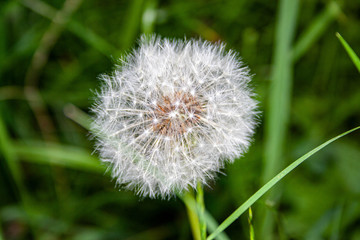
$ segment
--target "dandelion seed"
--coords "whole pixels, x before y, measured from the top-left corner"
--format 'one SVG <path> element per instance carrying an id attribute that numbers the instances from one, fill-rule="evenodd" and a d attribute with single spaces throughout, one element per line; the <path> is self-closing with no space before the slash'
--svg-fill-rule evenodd
<path id="1" fill-rule="evenodd" d="M 248 69 L 238 60 L 235 52 L 226 52 L 224 45 L 197 40 L 183 41 L 174 41 L 152 37 L 142 37 L 139 48 L 128 55 L 112 74 L 100 76 L 104 83 L 96 103 L 92 109 L 96 116 L 93 125 L 93 131 L 97 138 L 97 145 L 102 161 L 110 164 L 112 175 L 120 187 L 135 190 L 139 195 L 153 197 L 170 197 L 176 193 L 195 188 L 199 181 L 206 185 L 225 164 L 243 155 L 248 148 L 256 124 L 257 104 L 249 84 L 250 78 Z"/>

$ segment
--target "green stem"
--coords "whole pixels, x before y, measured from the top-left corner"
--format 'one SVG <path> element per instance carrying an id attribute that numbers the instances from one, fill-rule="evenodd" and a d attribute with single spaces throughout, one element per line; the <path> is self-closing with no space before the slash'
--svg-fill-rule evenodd
<path id="1" fill-rule="evenodd" d="M 215 231 L 219 226 L 219 225 L 212 215 L 205 209 L 204 210 L 204 220 L 206 224 L 206 228 L 207 228 L 209 233 L 211 233 Z M 197 208 L 197 204 L 194 198 L 192 197 L 191 197 L 186 200 L 188 201 L 187 203 L 192 209 L 196 209 Z M 226 234 L 225 232 L 221 232 L 215 237 L 219 240 L 230 240 L 230 239 Z M 184 197 L 184 195 L 178 194 L 176 195 L 184 202 L 185 202 Z"/>
<path id="2" fill-rule="evenodd" d="M 206 239 L 206 231 L 205 212 L 205 208 L 203 191 L 203 187 L 201 183 L 199 182 L 197 186 L 197 196 L 196 196 L 198 215 L 199 219 L 200 229 L 201 239 L 204 240 Z"/>
<path id="3" fill-rule="evenodd" d="M 249 225 L 249 234 L 250 240 L 255 240 L 254 228 L 253 227 L 252 220 L 253 218 L 252 209 L 250 206 L 249 211 L 249 215 L 248 219 Z"/>
<path id="4" fill-rule="evenodd" d="M 197 213 L 196 206 L 193 204 L 191 203 L 195 202 L 195 200 L 193 194 L 189 192 L 186 192 L 182 197 L 182 199 L 186 207 L 189 219 L 190 225 L 192 232 L 194 240 L 202 240 L 201 235 L 199 220 Z"/>

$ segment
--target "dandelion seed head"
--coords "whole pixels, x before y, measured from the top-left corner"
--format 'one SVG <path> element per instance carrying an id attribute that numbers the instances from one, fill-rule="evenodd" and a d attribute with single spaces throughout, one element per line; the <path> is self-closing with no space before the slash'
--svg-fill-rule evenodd
<path id="1" fill-rule="evenodd" d="M 257 111 L 257 103 L 254 99 L 254 94 L 249 86 L 250 78 L 249 71 L 232 51 L 225 51 L 225 46 L 221 44 L 212 44 L 206 41 L 196 40 L 171 40 L 154 37 L 143 37 L 138 48 L 122 60 L 121 64 L 110 75 L 102 75 L 103 86 L 92 109 L 95 114 L 93 125 L 93 132 L 97 137 L 97 147 L 102 161 L 108 163 L 113 177 L 121 188 L 127 188 L 142 196 L 169 198 L 178 192 L 194 189 L 199 181 L 206 185 L 224 166 L 225 162 L 231 162 L 245 153 L 249 147 L 256 123 Z"/>

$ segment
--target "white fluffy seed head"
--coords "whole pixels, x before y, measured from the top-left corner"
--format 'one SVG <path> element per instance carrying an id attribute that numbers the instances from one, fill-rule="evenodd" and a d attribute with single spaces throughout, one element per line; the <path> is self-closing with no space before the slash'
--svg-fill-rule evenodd
<path id="1" fill-rule="evenodd" d="M 139 48 L 128 55 L 111 75 L 102 75 L 103 85 L 97 101 L 92 109 L 95 114 L 92 131 L 97 138 L 97 145 L 102 161 L 110 164 L 112 175 L 119 186 L 136 191 L 140 196 L 158 197 L 167 198 L 190 187 L 195 188 L 198 182 L 205 184 L 223 167 L 226 161 L 231 162 L 247 150 L 256 124 L 257 104 L 249 84 L 250 78 L 248 70 L 232 51 L 225 51 L 225 46 L 221 44 L 212 44 L 206 41 L 196 40 L 176 40 L 161 39 L 154 36 L 149 38 L 142 37 Z"/>

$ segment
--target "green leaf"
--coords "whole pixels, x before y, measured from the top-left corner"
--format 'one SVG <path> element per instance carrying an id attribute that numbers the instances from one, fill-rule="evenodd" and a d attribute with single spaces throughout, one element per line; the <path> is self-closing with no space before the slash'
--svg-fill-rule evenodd
<path id="1" fill-rule="evenodd" d="M 293 72 L 294 64 L 292 60 L 291 52 L 297 24 L 297 16 L 299 8 L 299 0 L 281 0 L 279 3 L 278 16 L 274 46 L 274 53 L 273 66 L 271 80 L 271 85 L 268 92 L 267 107 L 265 113 L 266 118 L 264 123 L 265 139 L 263 163 L 264 164 L 263 171 L 261 178 L 261 184 L 265 183 L 280 170 L 284 165 L 283 155 L 285 142 L 288 129 L 288 124 L 290 117 L 290 105 L 292 97 Z M 266 208 L 259 210 L 261 228 L 260 239 L 266 239 L 274 225 L 274 220 Z M 276 202 L 275 196 L 280 196 L 280 193 L 272 192 L 269 198 Z"/>
<path id="2" fill-rule="evenodd" d="M 360 60 L 359 58 L 350 46 L 342 37 L 339 33 L 336 33 L 337 38 L 338 38 L 347 52 L 349 56 L 360 73 Z"/>
<path id="3" fill-rule="evenodd" d="M 284 177 L 302 163 L 311 156 L 320 150 L 336 140 L 356 130 L 360 129 L 360 126 L 358 126 L 329 140 L 307 153 L 295 161 L 269 181 L 254 194 L 243 204 L 237 209 L 222 223 L 220 225 L 207 239 L 209 240 L 214 239 L 217 235 L 223 231 L 231 224 L 237 219 L 262 196 L 281 180 Z"/>
<path id="4" fill-rule="evenodd" d="M 143 13 L 145 0 L 134 0 L 130 1 L 130 5 L 128 9 L 128 13 L 125 20 L 126 23 L 123 28 L 120 40 L 120 48 L 123 50 L 127 50 L 131 47 L 135 40 L 140 27 L 142 15 Z"/>
<path id="5" fill-rule="evenodd" d="M 283 150 L 283 145 L 285 139 L 290 112 L 291 93 L 291 89 L 293 78 L 292 76 L 293 66 L 290 52 L 296 24 L 296 16 L 298 9 L 298 1 L 286 1 L 282 1 L 279 10 L 280 11 L 275 42 L 274 56 L 272 74 L 272 81 L 269 94 L 267 110 L 266 112 L 267 116 L 265 124 L 265 145 L 263 182 L 266 183 L 277 171 L 281 169 L 281 158 Z"/>
<path id="6" fill-rule="evenodd" d="M 294 63 L 303 56 L 314 43 L 318 40 L 333 21 L 338 17 L 341 12 L 340 8 L 336 2 L 332 1 L 333 2 L 328 3 L 326 8 L 313 20 L 309 26 L 299 38 L 299 39 L 296 43 L 293 48 L 292 55 Z"/>
<path id="7" fill-rule="evenodd" d="M 21 157 L 21 158 L 30 162 L 42 164 L 53 164 L 61 166 L 84 171 L 84 170 L 97 172 L 102 173 L 105 171 L 104 167 L 101 165 L 99 160 L 89 152 L 87 150 L 77 147 L 71 146 L 67 146 L 62 144 L 35 142 L 31 142 L 27 143 L 18 143 L 14 144 L 14 149 L 17 155 Z"/>

